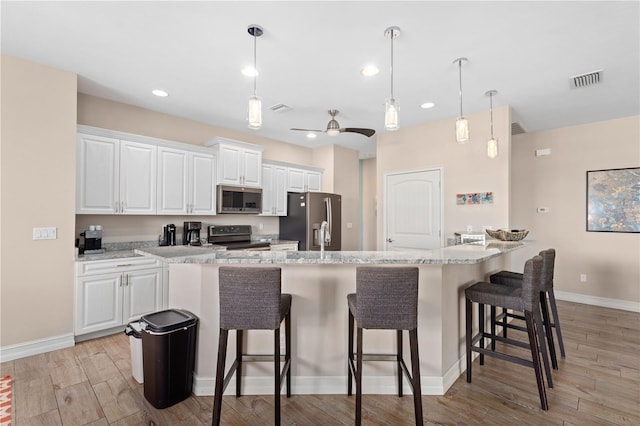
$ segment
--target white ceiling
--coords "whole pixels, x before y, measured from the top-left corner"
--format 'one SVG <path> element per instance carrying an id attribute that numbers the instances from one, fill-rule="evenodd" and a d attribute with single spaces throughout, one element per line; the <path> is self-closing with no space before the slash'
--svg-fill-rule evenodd
<path id="1" fill-rule="evenodd" d="M 394 96 L 400 104 L 400 127 L 409 127 L 458 116 L 458 65 L 451 63 L 460 56 L 470 60 L 462 67 L 464 114 L 488 110 L 486 91 L 495 88 L 494 107 L 511 104 L 515 120 L 528 132 L 640 114 L 640 3 L 636 1 L 536 2 L 382 2 L 338 1 L 306 2 L 1 2 L 1 52 L 77 73 L 80 92 L 228 128 L 250 132 L 246 125 L 246 101 L 253 91 L 253 81 L 239 72 L 253 61 L 253 38 L 246 32 L 250 23 L 264 27 L 264 35 L 257 40 L 258 93 L 263 99 L 263 127 L 257 131 L 261 136 L 312 147 L 333 143 L 359 150 L 364 158 L 375 153 L 375 139 L 347 132 L 333 138 L 321 133 L 314 141 L 290 127 L 324 129 L 329 119 L 327 108 L 340 109 L 337 119 L 342 127 L 367 127 L 383 133 L 384 100 L 390 95 L 390 40 L 383 35 L 386 28 L 395 24 L 402 32 L 394 42 Z M 598 85 L 571 90 L 568 77 L 602 69 L 603 81 Z M 379 66 L 380 74 L 364 78 L 359 69 L 369 63 Z M 292 108 L 286 112 L 272 112 L 267 108 L 280 102 Z M 163 99 L 150 94 L 157 87 L 171 94 Z M 419 107 L 425 101 L 435 102 L 435 108 L 424 110 Z"/>

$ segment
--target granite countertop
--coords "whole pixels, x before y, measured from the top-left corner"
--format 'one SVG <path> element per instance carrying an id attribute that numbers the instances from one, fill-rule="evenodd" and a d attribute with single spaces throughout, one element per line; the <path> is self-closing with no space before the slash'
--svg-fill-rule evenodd
<path id="1" fill-rule="evenodd" d="M 430 250 L 400 251 L 328 251 L 322 254 L 318 251 L 216 251 L 205 248 L 181 246 L 140 248 L 136 249 L 135 253 L 156 258 L 168 263 L 195 264 L 475 264 L 517 249 L 524 247 L 526 243 L 520 242 L 507 242 L 491 240 L 486 242 L 465 244 Z"/>

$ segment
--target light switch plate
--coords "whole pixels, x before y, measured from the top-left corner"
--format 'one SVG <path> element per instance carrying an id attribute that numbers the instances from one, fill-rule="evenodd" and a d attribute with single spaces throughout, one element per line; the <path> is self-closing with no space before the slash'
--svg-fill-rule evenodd
<path id="1" fill-rule="evenodd" d="M 57 239 L 57 227 L 41 227 L 39 228 L 33 228 L 33 240 L 53 240 Z"/>

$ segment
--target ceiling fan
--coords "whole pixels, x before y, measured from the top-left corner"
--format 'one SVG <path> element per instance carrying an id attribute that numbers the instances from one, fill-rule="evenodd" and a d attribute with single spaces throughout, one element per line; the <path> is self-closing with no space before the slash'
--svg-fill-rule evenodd
<path id="1" fill-rule="evenodd" d="M 327 111 L 331 115 L 331 120 L 328 122 L 326 130 L 307 129 L 295 128 L 291 128 L 290 130 L 300 131 L 315 132 L 326 132 L 330 136 L 336 136 L 341 133 L 348 132 L 354 133 L 358 133 L 368 137 L 372 137 L 375 133 L 375 129 L 359 128 L 341 128 L 339 124 L 335 119 L 335 116 L 340 112 L 335 109 L 331 109 Z"/>

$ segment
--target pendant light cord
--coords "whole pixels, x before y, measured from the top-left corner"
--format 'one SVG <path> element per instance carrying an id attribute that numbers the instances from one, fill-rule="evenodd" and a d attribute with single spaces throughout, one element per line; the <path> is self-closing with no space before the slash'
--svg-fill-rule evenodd
<path id="1" fill-rule="evenodd" d="M 394 100 L 393 89 L 394 78 L 393 77 L 393 57 L 394 59 L 393 50 L 393 49 L 394 29 L 392 27 L 390 36 L 391 40 L 391 68 L 390 66 L 391 74 L 391 100 Z"/>
<path id="2" fill-rule="evenodd" d="M 459 68 L 459 87 L 460 107 L 460 117 L 463 117 L 462 98 L 462 86 L 461 69 L 462 59 L 458 60 Z"/>
<path id="3" fill-rule="evenodd" d="M 256 30 L 255 29 L 253 34 L 254 42 L 254 97 L 258 96 L 257 95 L 257 81 L 256 54 L 256 48 L 257 44 L 256 42 L 257 38 L 256 34 Z"/>
<path id="4" fill-rule="evenodd" d="M 490 93 L 490 117 L 491 139 L 494 139 L 493 126 L 493 114 L 492 99 L 493 93 Z"/>

